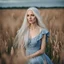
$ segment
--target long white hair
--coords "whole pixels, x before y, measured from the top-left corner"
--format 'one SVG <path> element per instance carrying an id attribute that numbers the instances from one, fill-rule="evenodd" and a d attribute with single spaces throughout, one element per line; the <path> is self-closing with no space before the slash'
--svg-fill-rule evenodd
<path id="1" fill-rule="evenodd" d="M 21 27 L 17 32 L 17 34 L 14 40 L 13 44 L 14 48 L 17 48 L 15 47 L 20 48 L 23 43 L 24 43 L 24 46 L 26 46 L 28 42 L 29 36 L 29 23 L 27 21 L 27 12 L 26 12 L 23 23 Z M 27 9 L 27 11 L 30 10 L 32 10 L 38 21 L 38 25 L 43 28 L 46 28 L 44 22 L 43 24 L 42 18 L 38 9 L 34 7 L 31 7 Z"/>

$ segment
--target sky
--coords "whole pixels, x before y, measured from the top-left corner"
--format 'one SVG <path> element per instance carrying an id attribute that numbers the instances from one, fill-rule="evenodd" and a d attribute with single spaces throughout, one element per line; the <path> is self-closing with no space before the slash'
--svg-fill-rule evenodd
<path id="1" fill-rule="evenodd" d="M 0 0 L 0 7 L 22 7 L 25 6 L 23 7 L 31 6 L 44 7 L 64 7 L 64 0 Z"/>

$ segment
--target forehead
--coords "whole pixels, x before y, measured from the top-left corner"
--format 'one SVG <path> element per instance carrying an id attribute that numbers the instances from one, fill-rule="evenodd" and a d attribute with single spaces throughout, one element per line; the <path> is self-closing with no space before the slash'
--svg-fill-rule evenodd
<path id="1" fill-rule="evenodd" d="M 34 14 L 32 10 L 27 10 L 27 14 Z"/>

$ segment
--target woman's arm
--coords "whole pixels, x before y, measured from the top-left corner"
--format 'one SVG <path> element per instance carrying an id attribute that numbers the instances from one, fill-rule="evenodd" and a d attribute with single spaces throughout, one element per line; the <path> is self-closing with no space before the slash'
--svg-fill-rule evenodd
<path id="1" fill-rule="evenodd" d="M 32 54 L 26 57 L 29 59 L 35 57 L 44 53 L 45 51 L 46 43 L 45 39 L 46 41 L 46 35 L 44 35 L 42 39 L 42 42 L 41 49 L 33 54 Z"/>

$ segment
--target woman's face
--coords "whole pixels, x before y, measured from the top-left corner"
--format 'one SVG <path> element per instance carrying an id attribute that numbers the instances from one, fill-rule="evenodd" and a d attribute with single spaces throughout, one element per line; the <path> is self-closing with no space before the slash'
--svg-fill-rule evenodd
<path id="1" fill-rule="evenodd" d="M 29 24 L 31 24 L 35 23 L 37 19 L 36 18 L 36 17 L 33 13 L 33 11 L 29 10 L 27 12 L 27 20 Z"/>

